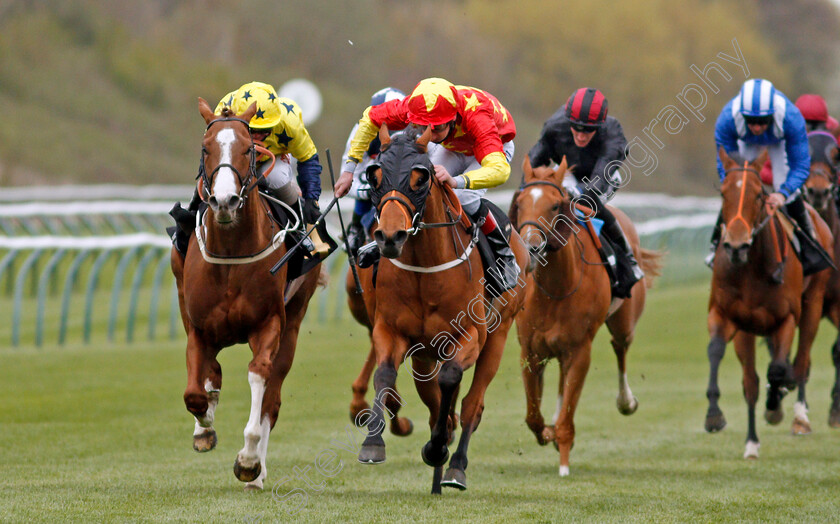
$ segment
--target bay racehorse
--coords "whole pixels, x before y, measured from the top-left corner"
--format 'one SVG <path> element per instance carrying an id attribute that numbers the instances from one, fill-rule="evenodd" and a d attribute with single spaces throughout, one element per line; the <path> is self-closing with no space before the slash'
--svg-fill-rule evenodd
<path id="1" fill-rule="evenodd" d="M 840 260 L 840 216 L 836 205 L 838 168 L 840 164 L 840 155 L 834 135 L 823 131 L 815 131 L 808 134 L 811 157 L 810 174 L 804 185 L 803 193 L 807 201 L 812 205 L 829 227 L 834 238 L 833 255 L 835 261 Z M 831 394 L 832 402 L 829 414 L 829 426 L 840 429 L 840 271 L 832 271 L 825 294 L 823 306 L 823 316 L 829 319 L 838 331 L 838 335 L 831 349 L 832 360 L 835 368 L 835 379 Z"/>
<path id="2" fill-rule="evenodd" d="M 560 453 L 559 476 L 569 476 L 569 459 L 575 436 L 574 416 L 589 366 L 592 340 L 605 322 L 612 336 L 612 344 L 618 363 L 618 410 L 625 415 L 633 414 L 639 405 L 627 382 L 626 356 L 645 303 L 646 291 L 659 271 L 659 253 L 641 248 L 635 229 L 627 216 L 618 209 L 611 208 L 627 237 L 646 276 L 633 286 L 629 300 L 611 300 L 611 282 L 593 238 L 574 218 L 572 199 L 562 185 L 566 170 L 565 158 L 557 169 L 546 167 L 531 168 L 527 157 L 524 163 L 525 183 L 512 204 L 511 217 L 535 260 L 534 271 L 529 275 L 524 308 L 516 318 L 527 407 L 526 423 L 542 446 L 552 441 Z M 559 360 L 561 370 L 556 410 L 550 426 L 546 426 L 541 410 L 544 369 L 551 358 Z M 588 215 L 593 210 L 584 208 Z"/>
<path id="3" fill-rule="evenodd" d="M 215 115 L 204 99 L 199 99 L 199 110 L 207 125 L 202 144 L 203 173 L 198 180 L 198 192 L 208 206 L 191 239 L 185 259 L 173 248 L 171 262 L 177 285 L 181 316 L 187 335 L 187 384 L 184 394 L 185 407 L 195 416 L 194 449 L 200 452 L 212 450 L 218 443 L 213 423 L 222 383 L 222 371 L 216 357 L 222 348 L 239 343 L 249 343 L 253 357 L 248 366 L 248 380 L 251 390 L 250 416 L 244 431 L 244 446 L 237 455 L 233 473 L 250 488 L 262 489 L 267 472 L 265 463 L 269 434 L 276 422 L 281 402 L 281 386 L 292 364 L 300 325 L 319 278 L 318 270 L 309 272 L 287 287 L 285 267 L 273 277 L 268 271 L 286 251 L 282 241 L 285 233 L 270 217 L 270 210 L 256 189 L 257 174 L 255 168 L 257 151 L 266 152 L 252 141 L 248 123 L 257 110 L 255 104 L 238 116 L 226 108 L 220 116 Z"/>
<path id="4" fill-rule="evenodd" d="M 410 371 L 421 399 L 428 409 L 431 438 L 420 451 L 424 462 L 434 468 L 432 493 L 439 494 L 442 485 L 466 490 L 467 447 L 483 413 L 485 391 L 497 371 L 513 316 L 521 307 L 524 294 L 517 286 L 491 302 L 485 295 L 480 257 L 459 202 L 450 189 L 437 184 L 432 165 L 426 153 L 431 133 L 428 127 L 419 138 L 411 130 L 390 137 L 384 125 L 380 131 L 382 147 L 378 162 L 368 168 L 367 175 L 379 222 L 373 236 L 383 257 L 379 263 L 374 287 L 372 270 L 361 271 L 367 317 L 372 325 L 371 336 L 375 354 L 374 388 L 377 396 L 367 418 L 368 434 L 359 451 L 359 461 L 366 464 L 385 462 L 385 443 L 382 437 L 387 396 L 399 398 L 394 388 L 399 366 L 410 359 Z M 463 400 L 460 413 L 461 439 L 444 476 L 442 468 L 449 456 L 448 444 L 454 432 L 454 412 L 463 373 L 472 366 L 476 368 L 469 390 Z M 511 242 L 520 270 L 524 272 L 528 257 L 527 251 L 514 232 Z"/>
<path id="5" fill-rule="evenodd" d="M 822 309 L 824 291 L 831 273 L 825 270 L 804 278 L 801 263 L 795 256 L 782 219 L 765 205 L 767 194 L 762 185 L 759 172 L 767 157 L 766 150 L 752 163 L 728 156 L 721 147 L 719 153 L 726 175 L 721 187 L 723 231 L 720 244 L 715 254 L 707 323 L 711 339 L 708 348 L 710 375 L 707 393 L 709 404 L 705 422 L 706 431 L 713 432 L 723 429 L 727 423 L 719 407 L 718 368 L 728 342 L 732 340 L 743 371 L 743 390 L 748 409 L 748 425 L 744 458 L 757 458 L 759 449 L 755 420 L 755 406 L 758 400 L 759 378 L 755 370 L 755 336 L 766 337 L 771 357 L 767 373 L 768 387 L 765 418 L 770 424 L 778 424 L 783 418 L 781 401 L 788 389 L 799 387 L 798 399 L 794 407 L 793 434 L 805 434 L 811 431 L 807 415 L 805 389 L 810 363 L 810 348 L 816 335 Z M 819 242 L 829 252 L 832 241 L 829 229 L 813 210 L 809 208 Z M 797 325 L 799 329 L 799 342 L 792 369 L 788 361 Z M 782 263 L 781 282 L 775 278 Z"/>

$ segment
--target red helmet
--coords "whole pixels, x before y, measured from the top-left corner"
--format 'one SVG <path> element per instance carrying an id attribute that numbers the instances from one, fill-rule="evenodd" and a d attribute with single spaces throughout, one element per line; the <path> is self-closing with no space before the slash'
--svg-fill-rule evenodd
<path id="1" fill-rule="evenodd" d="M 408 119 L 412 124 L 436 126 L 454 120 L 457 114 L 454 85 L 446 80 L 439 78 L 429 78 L 423 80 L 417 85 L 409 96 L 408 103 Z"/>
<path id="2" fill-rule="evenodd" d="M 827 130 L 832 131 L 840 127 L 840 123 L 834 118 L 830 116 L 829 115 L 826 125 Z"/>
<path id="3" fill-rule="evenodd" d="M 571 123 L 585 126 L 598 127 L 603 124 L 606 118 L 608 110 L 608 105 L 607 100 L 599 90 L 592 88 L 580 88 L 573 92 L 565 104 L 565 114 Z"/>
<path id="4" fill-rule="evenodd" d="M 804 94 L 796 100 L 795 105 L 800 111 L 805 120 L 810 121 L 827 122 L 828 118 L 828 110 L 826 101 L 822 96 L 814 94 Z"/>

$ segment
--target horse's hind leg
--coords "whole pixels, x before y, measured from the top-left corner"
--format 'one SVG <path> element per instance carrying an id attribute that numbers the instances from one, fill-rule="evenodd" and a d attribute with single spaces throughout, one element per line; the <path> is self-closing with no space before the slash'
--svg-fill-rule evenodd
<path id="1" fill-rule="evenodd" d="M 784 415 L 781 401 L 788 391 L 786 387 L 791 371 L 789 361 L 789 355 L 795 332 L 796 324 L 791 314 L 782 322 L 781 326 L 772 336 L 772 344 L 773 356 L 767 372 L 768 386 L 765 416 L 765 420 L 772 425 L 780 423 Z"/>
<path id="2" fill-rule="evenodd" d="M 759 441 L 757 436 L 755 420 L 755 407 L 758 399 L 759 379 L 755 369 L 755 336 L 740 330 L 735 336 L 734 344 L 736 353 L 742 366 L 742 382 L 744 395 L 748 409 L 748 428 L 744 455 L 744 459 L 758 459 Z"/>
<path id="3" fill-rule="evenodd" d="M 617 359 L 618 371 L 618 394 L 616 400 L 617 408 L 622 415 L 631 415 L 638 409 L 638 401 L 630 389 L 626 371 L 626 356 L 634 337 L 632 311 L 632 302 L 628 299 L 623 306 L 611 317 L 606 322 L 612 336 L 611 342 Z"/>
<path id="4" fill-rule="evenodd" d="M 352 399 L 350 405 L 350 419 L 355 422 L 359 414 L 370 407 L 366 401 L 365 396 L 368 390 L 368 385 L 375 366 L 375 350 L 372 344 L 370 350 L 359 374 L 352 384 L 351 388 L 352 392 Z"/>
<path id="5" fill-rule="evenodd" d="M 196 451 L 201 452 L 206 452 L 215 448 L 217 444 L 217 437 L 216 432 L 213 426 L 215 411 L 219 401 L 222 379 L 221 367 L 215 356 L 205 360 L 205 376 L 204 389 L 206 390 L 208 399 L 208 407 L 204 416 L 200 419 L 196 417 L 193 439 L 193 446 Z"/>
<path id="6" fill-rule="evenodd" d="M 462 401 L 461 414 L 461 434 L 456 452 L 452 456 L 449 466 L 444 475 L 440 485 L 464 490 L 467 488 L 465 471 L 468 464 L 468 447 L 471 436 L 476 430 L 481 420 L 484 408 L 484 398 L 487 388 L 497 372 L 502 356 L 509 324 L 494 332 L 488 337 L 477 360 L 473 379 L 468 392 Z"/>
<path id="7" fill-rule="evenodd" d="M 792 434 L 797 435 L 806 435 L 811 433 L 811 425 L 807 415 L 806 384 L 809 378 L 810 366 L 810 351 L 817 333 L 819 323 L 822 315 L 823 301 L 823 287 L 819 282 L 816 286 L 812 284 L 803 297 L 802 310 L 799 325 L 799 337 L 797 351 L 793 365 L 793 375 L 798 388 L 797 401 L 794 406 L 794 419 L 792 425 Z"/>

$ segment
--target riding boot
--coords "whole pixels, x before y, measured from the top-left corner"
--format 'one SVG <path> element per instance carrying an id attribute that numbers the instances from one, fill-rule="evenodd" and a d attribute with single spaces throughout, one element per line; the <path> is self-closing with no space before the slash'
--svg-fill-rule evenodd
<path id="1" fill-rule="evenodd" d="M 644 273 L 638 264 L 632 249 L 618 222 L 606 206 L 601 207 L 598 217 L 605 221 L 602 230 L 605 235 L 613 244 L 617 252 L 618 280 L 613 289 L 614 296 L 620 298 L 629 298 L 632 287 L 644 277 Z"/>
<path id="2" fill-rule="evenodd" d="M 479 224 L 492 250 L 496 266 L 487 270 L 496 282 L 496 288 L 500 293 L 518 286 L 520 269 L 517 263 L 516 258 L 503 232 L 492 213 L 483 204 L 473 221 Z"/>
<path id="3" fill-rule="evenodd" d="M 710 242 L 710 251 L 705 259 L 705 263 L 709 268 L 713 268 L 715 255 L 717 249 L 721 238 L 723 221 L 722 216 L 722 212 L 719 212 L 717 220 L 713 230 Z"/>
<path id="4" fill-rule="evenodd" d="M 798 195 L 795 199 L 785 205 L 788 214 L 796 223 L 800 230 L 796 235 L 799 237 L 800 249 L 799 257 L 803 268 L 803 274 L 807 276 L 831 267 L 830 261 L 830 255 L 826 253 L 819 243 L 815 233 L 815 229 L 805 206 L 802 196 Z"/>
<path id="5" fill-rule="evenodd" d="M 188 206 L 185 210 L 178 201 L 168 213 L 175 219 L 176 227 L 167 227 L 166 231 L 170 236 L 176 249 L 181 255 L 185 257 L 189 242 L 191 236 L 195 227 L 196 217 L 201 201 L 197 188 L 196 189 Z"/>
<path id="6" fill-rule="evenodd" d="M 808 213 L 804 204 L 804 200 L 800 194 L 792 201 L 786 204 L 785 207 L 789 215 L 797 224 L 812 240 L 816 240 L 815 230 Z"/>
<path id="7" fill-rule="evenodd" d="M 352 255 L 357 256 L 358 250 L 365 244 L 366 236 L 361 220 L 361 215 L 354 212 L 350 223 L 347 229 L 347 244 Z"/>

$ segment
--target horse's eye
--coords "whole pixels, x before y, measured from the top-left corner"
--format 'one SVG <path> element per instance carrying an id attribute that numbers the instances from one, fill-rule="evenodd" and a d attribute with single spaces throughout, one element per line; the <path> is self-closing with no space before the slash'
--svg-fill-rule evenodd
<path id="1" fill-rule="evenodd" d="M 551 207 L 552 212 L 559 212 L 561 208 L 561 206 L 559 202 L 557 202 Z"/>
<path id="2" fill-rule="evenodd" d="M 365 173 L 365 177 L 370 186 L 374 188 L 378 187 L 378 181 L 376 175 L 376 171 L 382 167 L 377 164 L 370 164 L 366 169 Z"/>

